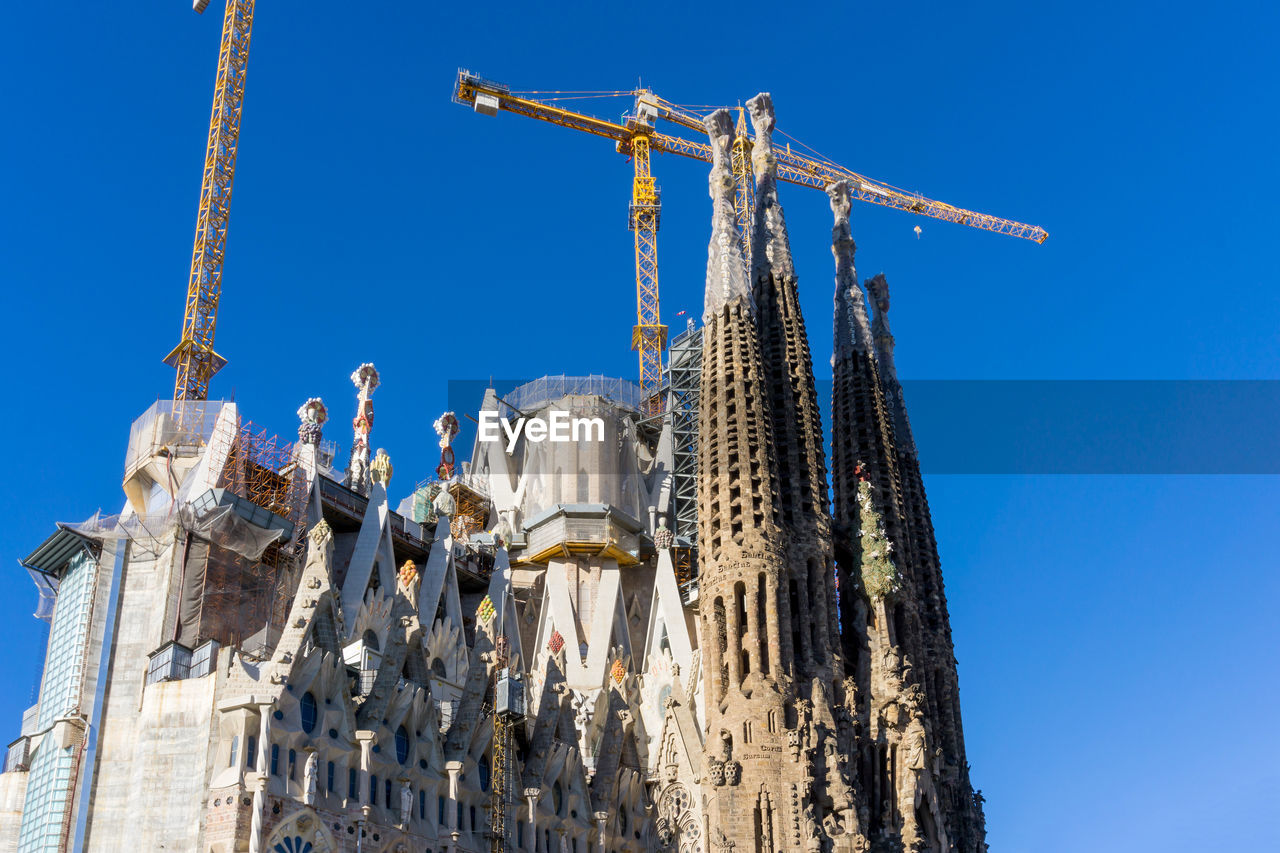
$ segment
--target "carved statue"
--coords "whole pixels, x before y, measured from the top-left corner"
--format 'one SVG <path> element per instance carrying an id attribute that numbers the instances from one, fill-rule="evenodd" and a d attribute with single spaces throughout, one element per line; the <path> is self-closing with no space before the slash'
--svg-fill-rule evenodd
<path id="1" fill-rule="evenodd" d="M 845 694 L 844 706 L 856 714 L 858 694 L 858 686 L 856 678 L 852 677 L 846 677 L 843 683 Z"/>
<path id="2" fill-rule="evenodd" d="M 917 710 L 909 720 L 904 737 L 907 748 L 907 768 L 919 774 L 926 770 L 926 739 L 921 713 Z"/>
<path id="3" fill-rule="evenodd" d="M 407 781 L 402 781 L 400 789 L 400 822 L 402 827 L 408 827 L 412 813 L 413 797 L 411 789 Z"/>
<path id="4" fill-rule="evenodd" d="M 309 805 L 315 805 L 317 791 L 318 753 L 315 751 L 310 751 L 304 769 L 304 802 Z"/>
<path id="5" fill-rule="evenodd" d="M 658 520 L 658 526 L 653 535 L 653 541 L 654 547 L 660 551 L 671 547 L 674 542 L 674 534 L 666 525 L 665 517 Z"/>
<path id="6" fill-rule="evenodd" d="M 821 837 L 813 803 L 810 801 L 805 804 L 803 812 L 802 825 L 804 842 L 807 850 L 817 851 L 821 850 Z"/>
<path id="7" fill-rule="evenodd" d="M 456 512 L 456 503 L 452 495 L 448 490 L 442 488 L 433 500 L 433 506 L 438 514 L 442 516 L 450 517 Z"/>
<path id="8" fill-rule="evenodd" d="M 898 647 L 886 644 L 883 649 L 882 654 L 882 667 L 886 673 L 898 673 L 901 665 L 901 656 Z"/>

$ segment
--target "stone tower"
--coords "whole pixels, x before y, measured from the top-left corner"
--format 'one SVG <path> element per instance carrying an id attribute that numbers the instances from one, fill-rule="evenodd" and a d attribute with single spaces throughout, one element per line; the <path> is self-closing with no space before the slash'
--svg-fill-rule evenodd
<path id="1" fill-rule="evenodd" d="M 848 703 L 855 719 L 858 802 L 870 850 L 985 851 L 980 798 L 970 788 L 960 728 L 957 678 L 936 547 L 918 462 L 892 360 L 893 339 L 887 323 L 888 291 L 882 274 L 866 284 L 877 311 L 870 324 L 854 266 L 854 245 L 849 224 L 849 189 L 842 183 L 829 189 L 834 217 L 833 248 L 836 264 L 835 348 L 833 355 L 833 482 L 842 647 L 853 700 Z"/>
<path id="2" fill-rule="evenodd" d="M 756 309 L 748 283 L 733 206 L 735 184 L 730 169 L 731 121 L 722 109 L 705 120 L 714 155 L 710 182 L 713 216 L 705 295 L 699 448 L 699 507 L 701 628 L 706 716 L 705 764 L 712 788 L 706 794 L 710 846 L 741 851 L 795 848 L 788 825 L 794 821 L 791 793 L 785 781 L 786 711 L 793 699 L 787 674 L 794 670 L 793 645 L 783 629 L 791 622 L 787 588 L 786 545 L 779 517 L 778 476 L 772 450 L 771 425 L 755 319 Z"/>
<path id="3" fill-rule="evenodd" d="M 771 97 L 765 92 L 747 102 L 755 133 L 752 154 L 756 201 L 751 270 L 764 380 L 768 391 L 774 451 L 779 481 L 779 515 L 787 535 L 788 595 L 792 613 L 812 614 L 812 619 L 792 620 L 790 635 L 797 667 L 792 675 L 800 696 L 827 705 L 826 690 L 838 668 L 832 664 L 839 645 L 835 617 L 830 526 L 821 423 L 810 354 L 797 292 L 797 280 L 783 213 L 777 194 L 777 165 L 771 141 L 775 118 Z"/>
<path id="4" fill-rule="evenodd" d="M 745 851 L 858 849 L 856 796 L 843 758 L 853 752 L 852 717 L 838 704 L 844 693 L 833 614 L 826 605 L 834 600 L 829 519 L 826 512 L 825 471 L 813 378 L 776 189 L 776 170 L 769 141 L 774 116 L 767 94 L 750 102 L 756 128 L 757 234 L 752 287 L 748 282 L 733 210 L 734 182 L 730 172 L 731 125 L 727 112 L 719 111 L 705 121 L 714 151 L 710 183 L 713 211 L 704 318 L 699 457 L 701 642 L 706 710 L 705 762 L 711 789 L 704 789 L 710 849 Z"/>
<path id="5" fill-rule="evenodd" d="M 958 678 L 937 544 L 917 454 L 893 357 L 894 339 L 888 327 L 889 291 L 884 274 L 878 274 L 865 284 L 875 307 L 873 330 L 883 395 L 894 423 L 896 463 L 900 487 L 900 503 L 907 548 L 910 552 L 914 596 L 907 610 L 910 627 L 917 636 L 917 667 L 923 670 L 921 682 L 933 733 L 932 750 L 942 750 L 936 768 L 939 809 L 959 850 L 985 850 L 985 826 L 980 794 L 972 789 L 965 753 L 960 711 Z"/>

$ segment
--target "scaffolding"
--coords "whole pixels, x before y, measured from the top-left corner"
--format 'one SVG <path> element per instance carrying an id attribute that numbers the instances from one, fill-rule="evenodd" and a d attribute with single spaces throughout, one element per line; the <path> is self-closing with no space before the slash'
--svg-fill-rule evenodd
<path id="1" fill-rule="evenodd" d="M 675 544 L 674 559 L 677 581 L 685 597 L 697 576 L 697 539 L 698 517 L 697 494 L 698 452 L 698 422 L 702 357 L 702 330 L 689 318 L 685 331 L 672 340 L 669 353 L 670 408 L 673 453 L 672 496 Z"/>
<path id="2" fill-rule="evenodd" d="M 456 481 L 449 485 L 449 493 L 454 498 L 456 509 L 451 521 L 451 533 L 455 540 L 467 541 L 472 534 L 483 531 L 487 521 L 489 501 L 488 496 L 467 483 Z"/>
<path id="3" fill-rule="evenodd" d="M 209 451 L 215 459 L 225 459 L 216 486 L 284 520 L 285 535 L 269 544 L 258 558 L 211 542 L 208 549 L 199 639 L 215 639 L 227 645 L 238 645 L 248 651 L 268 652 L 282 629 L 293 597 L 297 563 L 305 548 L 306 511 L 308 492 L 307 470 L 295 459 L 294 447 L 250 422 L 224 418 L 209 438 Z"/>

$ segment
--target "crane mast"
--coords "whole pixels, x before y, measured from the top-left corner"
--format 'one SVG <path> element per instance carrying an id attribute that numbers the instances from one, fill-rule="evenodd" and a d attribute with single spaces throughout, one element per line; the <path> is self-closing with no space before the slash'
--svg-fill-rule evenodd
<path id="1" fill-rule="evenodd" d="M 743 255 L 749 265 L 751 257 L 751 237 L 753 224 L 754 198 L 754 182 L 752 178 L 751 152 L 752 145 L 746 130 L 746 123 L 743 109 L 739 106 L 734 139 L 731 146 L 731 168 L 736 182 L 735 199 L 735 216 L 743 244 Z"/>
<path id="2" fill-rule="evenodd" d="M 633 329 L 632 349 L 639 352 L 640 376 L 644 414 L 648 417 L 662 412 L 661 391 L 663 376 L 662 354 L 666 347 L 667 328 L 660 320 L 657 250 L 657 234 L 660 224 L 660 192 L 651 173 L 649 138 L 638 130 L 632 140 L 632 156 L 634 171 L 632 202 L 629 213 L 629 226 L 634 233 L 635 255 L 637 320 Z M 646 124 L 645 114 L 639 110 L 634 122 L 637 127 L 652 127 L 651 122 Z"/>
<path id="3" fill-rule="evenodd" d="M 221 286 L 231 199 L 255 0 L 226 0 L 214 95 L 208 136 L 182 333 L 179 344 L 165 359 L 165 363 L 176 369 L 174 402 L 207 400 L 210 378 L 227 363 L 213 348 Z M 194 9 L 202 13 L 209 0 L 195 0 Z"/>

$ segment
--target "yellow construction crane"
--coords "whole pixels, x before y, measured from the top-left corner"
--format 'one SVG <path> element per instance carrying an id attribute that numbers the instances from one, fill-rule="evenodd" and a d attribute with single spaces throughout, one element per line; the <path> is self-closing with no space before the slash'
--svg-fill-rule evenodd
<path id="1" fill-rule="evenodd" d="M 657 250 L 657 233 L 660 222 L 661 196 L 650 168 L 650 153 L 663 151 L 710 163 L 711 151 L 709 144 L 656 131 L 657 118 L 703 134 L 702 116 L 661 98 L 646 88 L 622 92 L 513 92 L 508 86 L 459 70 L 452 100 L 473 107 L 477 113 L 493 116 L 502 110 L 614 140 L 617 151 L 632 158 L 634 176 L 629 222 L 635 236 L 637 315 L 631 346 L 639 352 L 641 389 L 648 415 L 661 410 L 662 358 L 667 329 L 660 320 Z M 777 150 L 778 180 L 820 189 L 839 181 L 848 181 L 852 198 L 925 216 L 1043 243 L 1048 234 L 1040 227 L 970 211 L 904 191 L 852 171 L 826 159 L 793 151 L 790 145 Z M 750 159 L 751 142 L 740 107 L 736 135 L 732 150 L 732 162 L 738 184 L 736 207 L 746 249 L 749 257 L 753 196 Z M 634 110 L 617 122 L 594 117 L 556 104 L 557 99 L 630 95 L 634 100 Z"/>
<path id="2" fill-rule="evenodd" d="M 176 368 L 174 402 L 207 400 L 210 378 L 227 363 L 213 348 L 221 285 L 232 190 L 255 0 L 226 0 L 223 27 L 187 295 L 182 335 L 179 345 L 165 358 L 165 363 Z M 202 14 L 210 0 L 194 0 L 193 9 Z"/>

